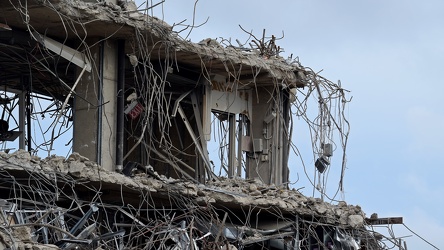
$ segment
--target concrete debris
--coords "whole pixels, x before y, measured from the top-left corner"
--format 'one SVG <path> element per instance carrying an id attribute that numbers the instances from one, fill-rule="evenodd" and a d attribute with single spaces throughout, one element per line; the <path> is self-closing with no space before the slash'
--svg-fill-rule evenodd
<path id="1" fill-rule="evenodd" d="M 280 209 L 287 212 L 296 212 L 302 215 L 312 215 L 317 216 L 328 215 L 336 219 L 343 225 L 349 225 L 354 228 L 363 227 L 365 215 L 359 206 L 348 205 L 342 201 L 335 205 L 325 202 L 318 198 L 306 197 L 296 190 L 288 190 L 264 184 L 256 180 L 252 180 L 220 178 L 219 180 L 210 182 L 204 185 L 186 181 L 173 180 L 155 172 L 159 179 L 153 178 L 149 175 L 140 173 L 131 178 L 115 172 L 108 171 L 76 153 L 71 154 L 67 159 L 57 156 L 53 156 L 43 159 L 34 157 L 31 162 L 31 157 L 27 151 L 20 150 L 9 155 L 0 153 L 0 161 L 3 168 L 8 169 L 14 169 L 18 168 L 33 171 L 37 170 L 49 175 L 54 172 L 66 174 L 76 178 L 137 188 L 154 192 L 167 192 L 171 186 L 170 182 L 174 182 L 174 191 L 181 195 L 194 199 L 200 203 L 204 201 L 212 203 L 229 203 L 240 206 L 261 206 L 265 207 L 276 206 Z"/>
<path id="2" fill-rule="evenodd" d="M 17 227 L 14 227 L 9 231 L 4 228 L 0 232 L 0 249 L 4 249 L 33 250 L 52 250 L 59 249 L 58 247 L 52 244 L 41 244 L 36 242 L 32 239 L 32 235 L 31 228 L 27 226 L 21 226 Z"/>
<path id="3" fill-rule="evenodd" d="M 353 228 L 357 228 L 362 227 L 364 223 L 364 219 L 361 215 L 355 214 L 348 216 L 347 224 L 351 226 Z"/>
<path id="4" fill-rule="evenodd" d="M 67 161 L 72 161 L 87 162 L 89 161 L 89 159 L 75 152 L 71 154 L 67 159 Z"/>
<path id="5" fill-rule="evenodd" d="M 231 244 L 229 244 L 226 246 L 221 247 L 221 249 L 231 250 L 235 250 L 239 249 L 237 248 L 233 245 Z"/>
<path id="6" fill-rule="evenodd" d="M 13 217 L 15 225 L 23 222 L 23 226 L 11 227 L 6 232 L 0 231 L 0 246 L 9 247 L 15 244 L 20 249 L 52 249 L 70 249 L 67 247 L 84 244 L 99 247 L 98 243 L 107 245 L 99 239 L 109 237 L 120 237 L 125 234 L 126 230 L 117 231 L 113 228 L 98 238 L 94 238 L 98 221 L 90 221 L 96 217 L 91 214 L 115 211 L 132 222 L 146 227 L 152 223 L 157 232 L 150 237 L 171 238 L 175 244 L 182 246 L 176 249 L 184 249 L 191 244 L 207 249 L 209 247 L 182 234 L 185 223 L 193 223 L 193 220 L 174 223 L 176 217 L 182 220 L 187 213 L 195 214 L 191 218 L 200 218 L 196 223 L 207 225 L 211 222 L 218 226 L 209 228 L 205 226 L 199 227 L 201 234 L 208 233 L 212 235 L 230 239 L 229 249 L 236 249 L 240 246 L 254 244 L 266 240 L 273 244 L 288 244 L 279 240 L 294 234 L 290 226 L 297 222 L 288 219 L 298 217 L 301 229 L 305 223 L 311 224 L 314 217 L 321 223 L 328 223 L 344 230 L 364 230 L 364 214 L 359 206 L 348 205 L 344 202 L 333 205 L 316 198 L 306 197 L 296 190 L 283 189 L 274 185 L 267 185 L 255 179 L 250 180 L 223 178 L 203 184 L 169 178 L 154 172 L 154 174 L 138 173 L 131 177 L 115 172 L 107 171 L 97 164 L 76 153 L 71 154 L 68 158 L 53 156 L 43 159 L 31 157 L 27 151 L 20 150 L 11 154 L 0 153 L 0 172 L 4 175 L 10 171 L 20 171 L 29 174 L 29 178 L 37 178 L 41 183 L 52 182 L 51 187 L 75 185 L 77 192 L 72 188 L 63 188 L 43 191 L 44 187 L 29 190 L 25 192 L 47 192 L 44 198 L 49 196 L 63 204 L 63 196 L 72 192 L 79 204 L 85 203 L 88 190 L 94 190 L 91 197 L 99 197 L 100 206 L 92 204 L 90 209 L 82 208 L 84 215 L 80 221 L 70 229 L 64 220 L 59 220 L 57 214 L 69 218 L 66 208 L 54 207 L 55 203 L 35 203 L 34 207 L 40 207 L 41 211 L 37 213 L 34 222 L 29 221 L 26 210 L 19 210 L 14 197 L 1 204 L 4 218 L 11 215 L 8 211 L 21 211 Z M 208 212 L 214 210 L 236 215 L 239 220 L 239 211 L 249 211 L 254 214 L 270 210 L 279 212 L 285 222 L 267 226 L 264 219 L 256 218 L 260 223 L 253 228 L 247 226 L 250 222 L 243 224 L 232 224 L 216 215 Z M 120 205 L 116 210 L 112 204 L 120 200 L 130 208 L 138 206 L 139 197 L 150 196 L 146 201 L 158 212 L 164 210 L 166 216 L 162 222 L 155 220 L 152 213 L 148 220 L 139 214 L 144 210 L 136 212 L 131 209 L 123 210 Z M 37 227 L 40 221 L 46 221 L 52 217 L 52 227 L 36 238 L 36 232 L 46 227 Z M 78 239 L 66 239 L 54 227 L 66 228 L 72 234 L 77 235 Z M 174 201 L 167 206 L 175 213 L 165 212 L 166 201 Z M 51 237 L 58 237 L 57 241 L 41 241 Z M 169 235 L 165 233 L 167 228 L 174 229 Z M 155 227 L 159 223 L 163 224 L 168 227 Z M 14 185 L 19 180 L 10 180 Z M 112 222 L 117 224 L 127 225 L 121 222 Z M 176 215 L 180 210 L 184 215 Z M 85 196 L 79 201 L 80 195 Z M 55 192 L 52 196 L 49 192 Z"/>
<path id="7" fill-rule="evenodd" d="M 203 40 L 198 43 L 200 45 L 216 47 L 222 48 L 222 45 L 214 39 L 208 38 L 207 38 Z"/>
<path id="8" fill-rule="evenodd" d="M 18 65 L 41 63 L 28 71 L 13 70 L 20 80 L 17 91 L 23 91 L 26 79 L 21 74 L 42 73 L 37 85 L 57 99 L 67 99 L 56 116 L 74 124 L 74 137 L 73 148 L 81 153 L 73 153 L 67 158 L 54 155 L 46 158 L 31 156 L 27 151 L 19 150 L 11 154 L 0 152 L 0 249 L 217 249 L 304 249 L 358 249 L 362 238 L 374 239 L 365 227 L 365 215 L 361 208 L 342 202 L 331 204 L 318 198 L 306 197 L 297 190 L 288 190 L 285 186 L 289 178 L 288 153 L 280 149 L 281 157 L 274 157 L 276 152 L 266 146 L 267 150 L 240 149 L 237 156 L 230 151 L 226 178 L 218 178 L 211 170 L 211 163 L 206 154 L 206 139 L 200 142 L 202 126 L 199 116 L 213 111 L 234 114 L 231 126 L 242 128 L 248 124 L 258 124 L 258 129 L 276 119 L 262 138 L 247 138 L 259 144 L 269 145 L 266 134 L 279 135 L 272 138 L 285 138 L 282 149 L 291 145 L 287 135 L 290 119 L 286 113 L 296 88 L 308 87 L 326 95 L 322 103 L 330 103 L 332 99 L 347 103 L 342 87 L 321 77 L 295 60 L 282 58 L 274 36 L 268 41 L 254 37 L 251 48 L 233 46 L 229 40 L 205 39 L 198 43 L 185 40 L 169 24 L 147 14 L 138 10 L 134 1 L 29 0 L 26 5 L 12 1 L 0 4 L 9 16 L 5 19 L 22 40 L 13 46 L 5 42 L 5 58 L 12 56 Z M 234 178 L 233 161 L 237 158 L 243 170 L 243 159 L 260 159 L 260 166 L 245 166 L 246 176 L 258 176 L 252 179 Z M 111 105 L 126 100 L 138 108 L 131 109 L 140 122 L 120 125 L 127 108 L 118 110 Z M 209 101 L 221 95 L 241 101 L 227 110 Z M 79 73 L 74 60 L 78 55 L 85 71 L 91 63 L 97 72 Z M 87 133 L 83 133 L 83 121 L 90 119 L 96 122 Z M 37 44 L 28 33 L 31 27 L 34 34 L 46 34 Z M 53 148 L 53 134 L 50 141 L 40 145 L 50 145 L 49 153 Z M 125 147 L 120 142 L 125 135 L 129 142 Z M 349 135 L 341 126 L 341 139 Z M 75 92 L 75 101 L 72 107 L 70 95 Z M 252 126 L 250 134 L 261 134 Z M 26 139 L 31 149 L 30 134 Z M 85 98 L 83 92 L 94 93 Z M 72 118 L 68 114 L 70 109 L 74 110 Z M 265 103 L 270 97 L 276 102 Z M 65 72 L 66 76 L 58 76 L 58 72 Z M 238 134 L 231 138 L 244 139 Z M 47 85 L 46 79 L 55 79 Z M 174 102 L 173 115 L 169 113 Z M 59 83 L 67 85 L 61 90 Z M 182 138 L 182 131 L 189 131 Z M 89 159 L 96 159 L 102 166 Z M 125 89 L 134 89 L 132 94 Z M 91 108 L 91 103 L 100 108 Z M 175 116 L 177 110 L 181 118 Z"/>
<path id="9" fill-rule="evenodd" d="M 136 7 L 132 1 L 119 1 L 118 5 L 104 1 L 102 2 L 90 2 L 75 0 L 52 0 L 49 7 L 54 8 L 60 13 L 75 19 L 81 19 L 86 23 L 94 21 L 95 22 L 101 21 L 108 24 L 110 29 L 103 29 L 106 35 L 108 30 L 118 30 L 121 36 L 130 35 L 134 28 L 143 31 L 148 32 L 170 43 L 175 49 L 177 53 L 182 52 L 186 54 L 193 53 L 196 60 L 186 60 L 189 62 L 196 62 L 201 63 L 200 59 L 202 55 L 206 55 L 206 60 L 218 60 L 222 62 L 231 62 L 231 64 L 241 64 L 254 67 L 259 67 L 264 71 L 269 73 L 269 76 L 278 80 L 285 80 L 290 85 L 304 86 L 305 75 L 312 74 L 311 70 L 306 70 L 297 63 L 291 62 L 281 57 L 277 56 L 270 58 L 265 58 L 260 56 L 259 49 L 252 49 L 247 51 L 231 46 L 224 47 L 217 40 L 210 38 L 204 39 L 198 43 L 194 43 L 184 40 L 174 31 L 172 27 L 163 21 L 155 17 L 147 15 L 135 10 Z M 42 3 L 47 4 L 44 0 Z"/>
<path id="10" fill-rule="evenodd" d="M 145 15 L 138 11 L 137 12 L 137 7 L 133 1 L 120 1 L 117 5 L 106 1 L 98 2 L 91 2 L 75 0 L 71 1 L 60 0 L 54 1 L 50 4 L 58 11 L 68 16 L 78 18 L 86 21 L 88 20 L 103 21 L 107 22 L 111 25 L 117 24 L 120 25 L 124 24 L 130 26 L 146 29 L 145 21 L 149 23 L 151 28 L 156 27 L 151 31 L 154 31 L 159 28 L 165 31 L 171 31 L 171 26 L 156 17 Z"/>
<path id="11" fill-rule="evenodd" d="M 343 225 L 349 225 L 355 228 L 363 226 L 365 215 L 359 206 L 348 205 L 344 202 L 340 202 L 336 205 L 324 202 L 318 198 L 306 197 L 296 190 L 287 190 L 253 180 L 234 179 L 220 178 L 218 181 L 208 182 L 205 186 L 185 181 L 177 182 L 175 191 L 181 195 L 195 199 L 199 197 L 198 201 L 206 201 L 226 203 L 230 203 L 241 206 L 276 206 L 284 211 L 289 212 L 296 211 L 302 215 L 313 215 L 318 216 L 327 214 L 335 218 Z M 168 191 L 170 179 L 159 175 L 160 179 L 156 179 L 146 174 L 138 174 L 133 178 L 128 177 L 118 173 L 108 171 L 76 153 L 71 154 L 67 159 L 58 156 L 54 156 L 43 159 L 34 158 L 31 162 L 31 157 L 27 151 L 20 150 L 10 155 L 0 154 L 2 164 L 4 168 L 15 168 L 19 167 L 30 171 L 37 170 L 42 171 L 48 175 L 54 171 L 70 175 L 77 178 L 86 179 L 90 181 L 99 181 L 105 183 L 110 183 L 147 190 L 151 192 L 164 192 Z M 352 219 L 349 220 L 350 215 Z"/>

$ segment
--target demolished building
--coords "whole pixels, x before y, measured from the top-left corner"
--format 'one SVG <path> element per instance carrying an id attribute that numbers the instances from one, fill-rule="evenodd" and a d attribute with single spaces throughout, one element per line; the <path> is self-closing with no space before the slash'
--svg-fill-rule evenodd
<path id="1" fill-rule="evenodd" d="M 337 98 L 341 106 L 347 102 L 342 88 L 318 75 L 295 60 L 285 60 L 279 56 L 280 49 L 274 39 L 256 39 L 250 48 L 222 44 L 210 38 L 195 44 L 185 40 L 167 24 L 157 18 L 138 12 L 133 2 L 91 2 L 75 0 L 29 0 L 24 1 L 1 1 L 0 6 L 0 102 L 3 112 L 0 122 L 0 138 L 6 146 L 6 141 L 18 141 L 19 151 L 8 155 L 5 145 L 0 155 L 1 194 L 0 201 L 0 249 L 382 249 L 379 236 L 366 229 L 367 218 L 359 206 L 347 205 L 344 201 L 332 205 L 318 198 L 306 197 L 289 186 L 289 170 L 288 161 L 292 143 L 292 119 L 291 106 L 297 106 L 299 116 L 305 112 L 307 94 L 298 100 L 297 93 L 301 87 L 318 94 L 320 110 L 318 143 L 314 151 L 319 156 L 315 164 L 320 175 L 328 166 L 333 149 L 325 128 L 331 126 L 340 131 L 341 142 L 345 150 L 348 123 L 329 112 L 329 101 Z M 72 143 L 72 153 L 68 158 L 53 156 L 58 142 L 72 125 L 73 134 L 66 147 Z M 219 137 L 219 163 L 210 159 L 208 141 Z M 50 124 L 36 135 L 34 121 L 49 117 Z M 48 152 L 48 158 L 39 158 L 36 151 Z M 48 107 L 35 111 L 44 100 Z"/>

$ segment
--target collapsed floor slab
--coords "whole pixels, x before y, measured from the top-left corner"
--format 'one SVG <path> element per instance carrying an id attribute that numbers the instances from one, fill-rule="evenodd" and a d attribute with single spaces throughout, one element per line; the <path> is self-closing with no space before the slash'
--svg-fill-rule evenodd
<path id="1" fill-rule="evenodd" d="M 264 184 L 257 180 L 223 179 L 202 184 L 168 178 L 157 174 L 137 173 L 132 177 L 105 170 L 95 163 L 75 153 L 66 158 L 54 156 L 43 159 L 32 157 L 25 151 L 18 151 L 12 154 L 0 153 L 1 198 L 4 202 L 2 208 L 4 217 L 9 219 L 3 221 L 4 229 L 11 234 L 13 228 L 20 224 L 29 225 L 34 243 L 54 244 L 62 250 L 77 246 L 93 249 L 100 246 L 109 249 L 120 249 L 115 243 L 116 239 L 127 247 L 151 246 L 143 249 L 155 249 L 160 246 L 175 245 L 183 245 L 181 249 L 190 249 L 191 245 L 204 249 L 228 244 L 246 249 L 253 249 L 260 245 L 273 244 L 279 249 L 279 245 L 303 249 L 315 244 L 321 245 L 328 244 L 345 245 L 338 240 L 339 235 L 350 235 L 349 243 L 368 244 L 376 242 L 365 229 L 364 224 L 365 215 L 359 206 L 347 205 L 344 201 L 337 204 L 326 203 L 321 200 L 304 196 L 296 190 L 288 190 Z"/>

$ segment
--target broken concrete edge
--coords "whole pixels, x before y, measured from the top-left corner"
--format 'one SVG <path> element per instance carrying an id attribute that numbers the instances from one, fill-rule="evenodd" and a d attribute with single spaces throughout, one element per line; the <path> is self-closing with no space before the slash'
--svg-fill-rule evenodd
<path id="1" fill-rule="evenodd" d="M 304 76 L 312 75 L 316 75 L 311 69 L 302 67 L 298 61 L 287 62 L 284 58 L 278 56 L 274 56 L 270 58 L 265 58 L 260 56 L 258 51 L 254 50 L 247 52 L 232 46 L 226 48 L 212 38 L 213 42 L 206 45 L 185 40 L 178 33 L 173 31 L 173 27 L 156 17 L 150 16 L 137 11 L 135 4 L 130 4 L 130 2 L 123 1 L 118 5 L 105 2 L 101 2 L 93 3 L 75 0 L 36 0 L 38 3 L 55 10 L 67 16 L 86 23 L 93 21 L 120 25 L 135 28 L 142 32 L 147 32 L 152 35 L 163 41 L 168 42 L 173 46 L 177 52 L 181 51 L 187 53 L 196 54 L 209 60 L 218 60 L 222 62 L 230 62 L 231 65 L 243 65 L 258 68 L 267 72 L 270 78 L 275 79 L 290 86 L 302 86 L 306 85 L 306 80 Z M 115 36 L 119 36 L 117 30 Z"/>
<path id="2" fill-rule="evenodd" d="M 30 249 L 35 250 L 50 250 L 61 249 L 55 245 L 49 244 L 40 244 L 33 241 L 32 236 L 31 228 L 27 226 L 21 227 L 14 227 L 9 231 L 4 230 L 0 230 L 0 249 L 22 249 L 26 250 Z"/>
<path id="3" fill-rule="evenodd" d="M 161 175 L 157 179 L 143 173 L 137 174 L 132 178 L 116 172 L 112 172 L 104 169 L 96 163 L 91 161 L 77 153 L 72 153 L 68 158 L 53 156 L 42 159 L 36 156 L 31 156 L 26 150 L 19 150 L 11 154 L 0 152 L 0 170 L 20 170 L 42 174 L 50 178 L 55 175 L 65 175 L 79 181 L 86 180 L 90 181 L 123 186 L 141 192 L 176 194 L 188 198 L 198 205 L 203 206 L 207 205 L 239 208 L 276 209 L 287 215 L 297 215 L 308 218 L 317 218 L 318 221 L 347 228 L 363 228 L 365 224 L 365 214 L 359 206 L 348 205 L 344 200 L 336 204 L 327 203 L 318 198 L 306 197 L 296 190 L 289 190 L 271 185 L 267 185 L 256 179 L 252 180 L 219 178 L 218 180 L 210 181 L 205 184 L 198 184 L 184 180 L 171 179 Z"/>
<path id="4" fill-rule="evenodd" d="M 77 20 L 83 20 L 84 22 L 93 21 L 102 21 L 128 25 L 129 26 L 135 26 L 135 22 L 143 21 L 143 27 L 147 28 L 150 27 L 162 27 L 164 31 L 172 30 L 172 27 L 162 20 L 156 17 L 146 15 L 138 11 L 137 7 L 133 1 L 123 1 L 119 0 L 117 4 L 106 1 L 97 1 L 92 2 L 73 0 L 34 0 L 37 4 L 42 5 L 55 10 L 69 17 L 73 17 Z M 150 26 L 146 24 L 155 24 L 155 26 Z"/>

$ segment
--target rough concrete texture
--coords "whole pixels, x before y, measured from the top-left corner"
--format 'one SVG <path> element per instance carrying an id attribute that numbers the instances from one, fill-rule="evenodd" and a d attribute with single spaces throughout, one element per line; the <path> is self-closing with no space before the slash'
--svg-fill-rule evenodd
<path id="1" fill-rule="evenodd" d="M 142 31 L 146 31 L 158 38 L 168 42 L 175 49 L 177 53 L 182 52 L 189 55 L 196 54 L 198 59 L 204 55 L 206 59 L 224 62 L 230 61 L 233 64 L 241 64 L 247 66 L 259 67 L 264 71 L 268 72 L 271 77 L 276 79 L 285 80 L 287 83 L 292 84 L 305 79 L 305 75 L 312 71 L 307 71 L 297 62 L 288 63 L 285 59 L 279 56 L 274 56 L 271 58 L 259 56 L 259 50 L 250 50 L 246 51 L 232 46 L 225 47 L 215 40 L 208 38 L 196 44 L 181 38 L 178 33 L 173 31 L 173 27 L 161 20 L 155 17 L 149 16 L 134 10 L 135 6 L 129 1 L 119 1 L 117 5 L 112 3 L 102 2 L 96 2 L 92 3 L 78 0 L 53 0 L 49 1 L 37 0 L 43 5 L 55 10 L 62 14 L 74 19 L 81 19 L 85 22 L 91 21 L 105 23 L 109 27 L 114 27 L 119 32 L 127 32 L 123 30 L 130 27 L 138 29 Z M 197 60 L 200 66 L 200 60 Z"/>
<path id="2" fill-rule="evenodd" d="M 6 249 L 29 250 L 49 250 L 60 249 L 56 246 L 51 244 L 41 244 L 34 242 L 32 238 L 31 227 L 24 225 L 25 226 L 15 225 L 17 227 L 13 227 L 11 231 L 5 229 L 0 231 L 0 250 Z M 3 226 L 4 221 L 0 219 L 2 223 Z"/>
<path id="3" fill-rule="evenodd" d="M 167 194 L 173 192 L 193 200 L 197 205 L 212 204 L 216 206 L 220 204 L 241 207 L 274 207 L 288 214 L 294 213 L 303 216 L 313 216 L 324 218 L 326 222 L 347 227 L 359 228 L 364 225 L 365 214 L 359 206 L 348 205 L 342 201 L 335 205 L 325 202 L 318 198 L 306 197 L 296 190 L 289 190 L 271 185 L 267 185 L 256 179 L 251 180 L 222 178 L 203 184 L 199 184 L 187 181 L 175 180 L 161 175 L 159 180 L 145 174 L 138 174 L 132 178 L 123 175 L 119 173 L 107 171 L 97 164 L 78 154 L 74 153 L 66 159 L 58 156 L 53 156 L 43 159 L 36 157 L 31 157 L 28 152 L 20 150 L 11 154 L 0 152 L 0 167 L 4 169 L 22 169 L 28 171 L 35 171 L 50 176 L 55 173 L 68 175 L 78 179 L 120 185 L 150 192 L 159 192 Z"/>
<path id="4" fill-rule="evenodd" d="M 99 186 L 106 186 L 106 190 L 111 191 L 111 196 L 107 199 L 115 199 L 116 193 L 120 196 L 119 189 L 128 188 L 134 192 L 127 191 L 123 200 L 127 202 L 132 199 L 138 200 L 141 194 L 148 193 L 155 196 L 154 200 L 161 198 L 168 199 L 181 197 L 180 200 L 187 200 L 186 206 L 196 205 L 203 208 L 212 207 L 222 210 L 242 211 L 255 209 L 279 211 L 279 215 L 292 217 L 296 215 L 301 218 L 315 218 L 319 222 L 350 229 L 360 229 L 364 227 L 365 216 L 360 207 L 349 205 L 343 201 L 335 205 L 325 202 L 318 198 L 306 197 L 296 190 L 290 190 L 272 185 L 267 185 L 256 179 L 247 180 L 238 178 L 234 179 L 221 178 L 202 184 L 169 178 L 156 173 L 149 175 L 140 172 L 133 177 L 128 177 L 116 172 L 107 171 L 94 162 L 76 153 L 71 154 L 68 158 L 53 156 L 42 159 L 31 155 L 26 151 L 20 150 L 11 154 L 0 152 L 0 169 L 7 173 L 11 172 L 27 174 L 31 177 L 35 176 L 61 179 L 70 180 L 76 187 L 86 183 L 93 185 L 99 183 Z M 57 246 L 36 243 L 32 238 L 31 225 L 22 224 L 9 226 L 9 230 L 0 230 L 0 250 L 8 248 L 17 249 L 58 249 Z M 241 243 L 261 241 L 263 234 L 249 234 Z M 255 232 L 254 229 L 243 228 L 248 231 Z M 229 249 L 236 249 L 233 245 Z"/>
<path id="5" fill-rule="evenodd" d="M 156 29 L 161 27 L 163 32 L 172 30 L 171 26 L 156 17 L 145 15 L 137 11 L 137 7 L 133 1 L 118 1 L 118 4 L 114 4 L 109 2 L 91 2 L 75 0 L 51 0 L 50 3 L 48 1 L 36 0 L 45 5 L 49 5 L 57 11 L 70 17 L 76 18 L 80 18 L 85 21 L 89 20 L 102 21 L 122 25 L 126 25 L 143 29 L 152 29 L 153 34 L 158 34 Z M 152 24 L 147 26 L 146 23 Z"/>

